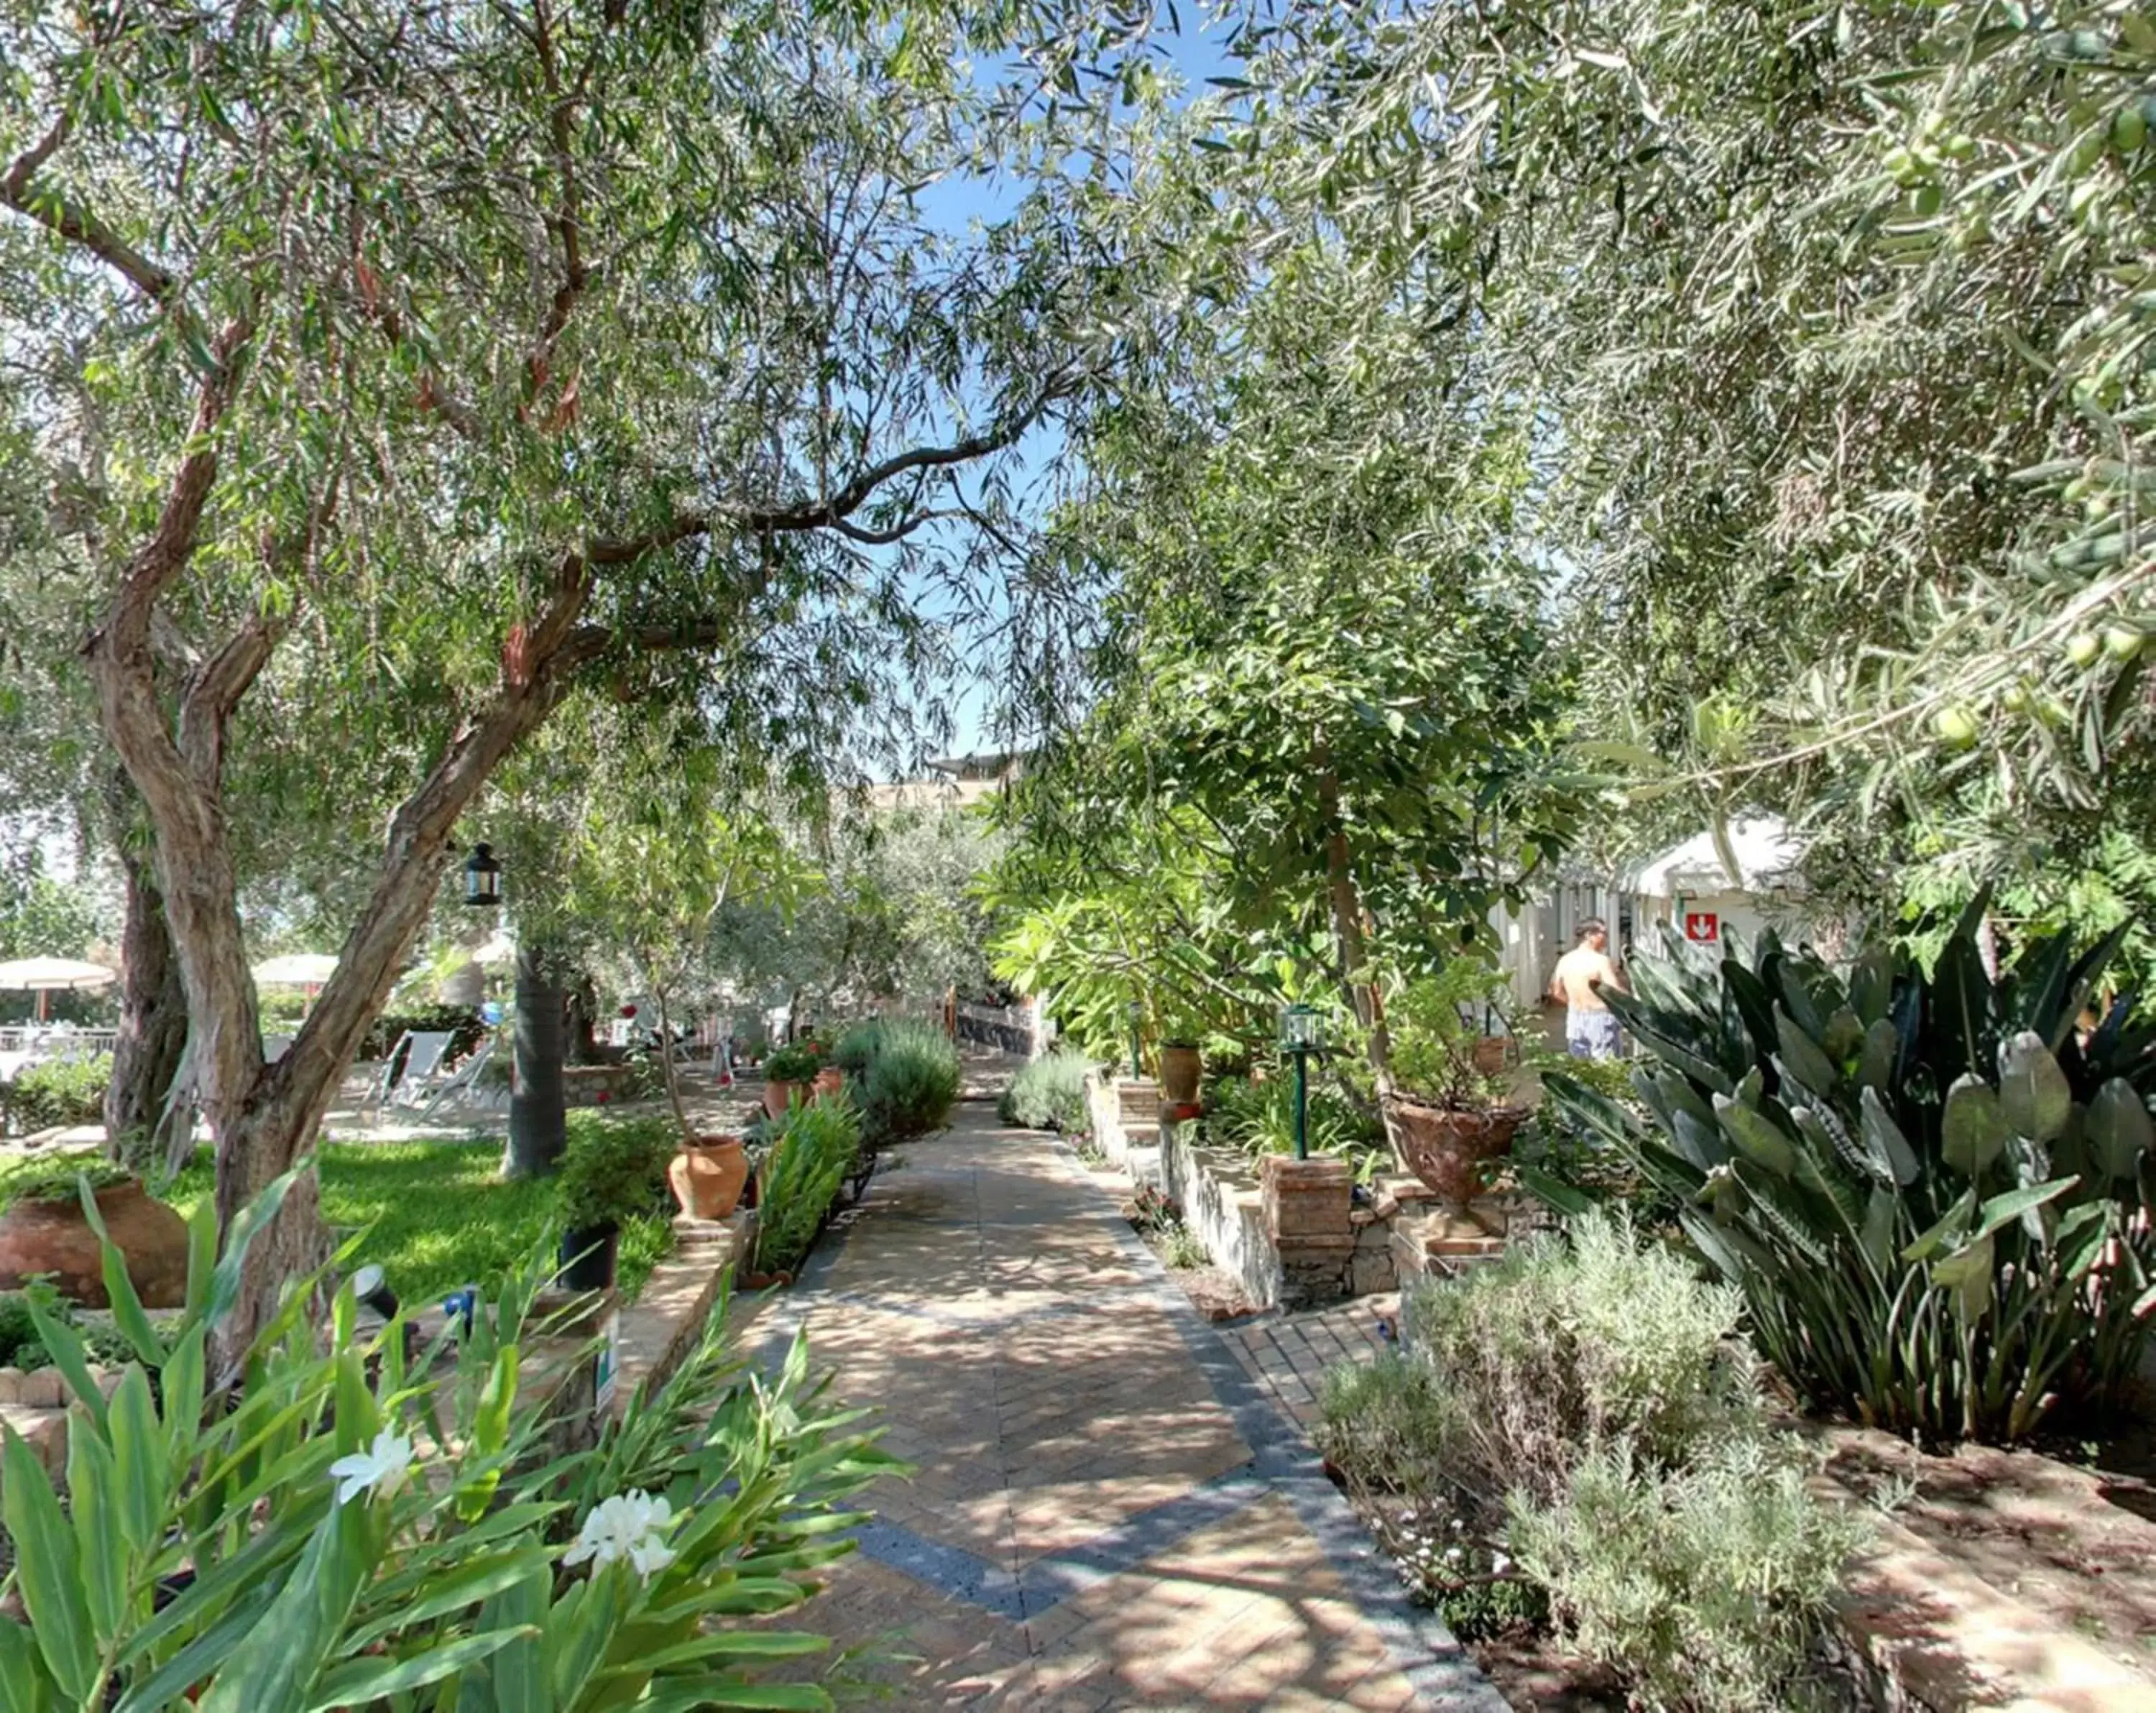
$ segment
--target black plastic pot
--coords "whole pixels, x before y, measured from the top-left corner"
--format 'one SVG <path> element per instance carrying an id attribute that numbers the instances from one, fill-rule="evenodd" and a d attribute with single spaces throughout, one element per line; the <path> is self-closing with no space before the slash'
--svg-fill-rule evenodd
<path id="1" fill-rule="evenodd" d="M 572 1291 L 596 1291 L 608 1289 L 614 1283 L 619 1230 L 617 1225 L 612 1223 L 566 1230 L 560 1243 L 557 1287 Z"/>

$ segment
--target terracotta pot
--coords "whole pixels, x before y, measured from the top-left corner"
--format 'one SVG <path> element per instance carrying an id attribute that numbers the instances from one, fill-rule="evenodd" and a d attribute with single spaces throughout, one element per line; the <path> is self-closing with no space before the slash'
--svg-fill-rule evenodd
<path id="1" fill-rule="evenodd" d="M 85 1306 L 106 1309 L 110 1304 L 102 1278 L 102 1249 L 73 1195 L 64 1201 L 17 1201 L 0 1216 L 0 1290 L 18 1290 L 33 1274 L 49 1274 L 63 1296 Z M 126 1258 L 128 1276 L 144 1306 L 152 1308 L 178 1307 L 186 1301 L 189 1244 L 187 1226 L 175 1210 L 148 1196 L 139 1181 L 132 1180 L 97 1190 L 95 1199 L 112 1240 Z"/>
<path id="2" fill-rule="evenodd" d="M 813 1086 L 814 1098 L 821 1099 L 837 1095 L 843 1091 L 844 1085 L 844 1073 L 835 1067 L 827 1066 L 817 1071 Z"/>
<path id="3" fill-rule="evenodd" d="M 1158 1065 L 1163 1100 L 1169 1104 L 1185 1105 L 1197 1100 L 1202 1069 L 1201 1050 L 1196 1046 L 1181 1044 L 1165 1044 L 1158 1050 Z"/>
<path id="4" fill-rule="evenodd" d="M 804 1100 L 808 1096 L 805 1085 L 797 1082 L 767 1080 L 763 1087 L 762 1100 L 764 1111 L 774 1121 L 783 1121 L 786 1117 L 793 1095 L 797 1090 L 803 1090 Z"/>
<path id="5" fill-rule="evenodd" d="M 685 1146 L 668 1164 L 670 1186 L 683 1213 L 703 1221 L 725 1219 L 734 1211 L 749 1172 L 741 1139 L 736 1136 L 701 1136 L 696 1144 Z"/>
<path id="6" fill-rule="evenodd" d="M 1507 1153 L 1515 1131 L 1526 1116 L 1521 1109 L 1503 1106 L 1466 1111 L 1436 1106 L 1395 1095 L 1383 1102 L 1386 1117 L 1409 1166 L 1426 1185 L 1454 1204 L 1464 1207 L 1482 1187 L 1478 1167 Z"/>
<path id="7" fill-rule="evenodd" d="M 1508 1036 L 1487 1036 L 1476 1040 L 1472 1049 L 1475 1069 L 1484 1076 L 1497 1076 L 1507 1069 L 1512 1043 Z"/>

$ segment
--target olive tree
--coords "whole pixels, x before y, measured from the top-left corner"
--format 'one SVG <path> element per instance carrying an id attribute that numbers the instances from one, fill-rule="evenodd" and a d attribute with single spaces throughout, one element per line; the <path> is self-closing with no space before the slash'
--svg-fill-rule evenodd
<path id="1" fill-rule="evenodd" d="M 490 776 L 577 687 L 694 699 L 793 664 L 778 712 L 869 706 L 928 645 L 922 592 L 941 565 L 962 597 L 983 577 L 951 515 L 995 511 L 1001 490 L 979 474 L 1036 423 L 1081 410 L 1122 336 L 1096 287 L 1117 258 L 1073 236 L 1090 199 L 1061 181 L 1114 146 L 1102 110 L 1069 92 L 1132 45 L 1127 32 L 1040 6 L 712 8 L 624 3 L 396 6 L 342 0 L 209 12 L 172 1 L 70 13 L 14 0 L 0 9 L 1 345 L 40 377 L 26 401 L 45 485 L 71 512 L 91 623 L 83 656 L 103 733 L 137 792 L 187 999 L 192 1057 L 218 1151 L 218 1208 L 225 1220 L 300 1157 L 407 957 Z M 229 753 L 295 733 L 316 767 L 295 790 L 393 803 L 370 853 L 336 974 L 285 1056 L 264 1064 L 243 926 Z M 233 1351 L 321 1249 L 316 1196 L 305 1178 L 248 1254 Z M 1004 218 L 956 237 L 922 213 L 922 190 L 944 176 L 1009 171 L 1030 189 Z"/>

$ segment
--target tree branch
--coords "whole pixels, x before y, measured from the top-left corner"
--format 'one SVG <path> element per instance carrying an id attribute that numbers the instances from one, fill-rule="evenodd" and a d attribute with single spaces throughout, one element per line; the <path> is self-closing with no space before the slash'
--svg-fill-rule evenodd
<path id="1" fill-rule="evenodd" d="M 149 298 L 181 314 L 185 310 L 178 298 L 177 277 L 132 248 L 88 210 L 70 203 L 59 193 L 34 187 L 31 180 L 67 138 L 72 129 L 71 115 L 63 113 L 40 138 L 15 160 L 0 179 L 0 200 L 59 237 L 99 258 Z"/>
<path id="2" fill-rule="evenodd" d="M 257 613 L 191 674 L 182 695 L 178 726 L 178 748 L 199 789 L 214 798 L 220 791 L 223 734 L 231 714 L 270 659 L 278 640 L 289 627 L 290 619 L 272 619 Z"/>

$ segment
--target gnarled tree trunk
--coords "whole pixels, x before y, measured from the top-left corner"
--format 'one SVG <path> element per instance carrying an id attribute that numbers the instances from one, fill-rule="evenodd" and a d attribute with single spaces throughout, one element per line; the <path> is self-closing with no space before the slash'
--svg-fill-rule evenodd
<path id="1" fill-rule="evenodd" d="M 123 975 L 117 1038 L 104 1105 L 106 1157 L 139 1172 L 150 1167 L 157 1155 L 157 1137 L 185 1055 L 189 1023 L 184 982 L 150 862 L 121 840 L 120 850 L 125 884 L 125 915 L 121 946 Z M 187 1124 L 190 1116 L 182 1112 L 176 1121 Z"/>

